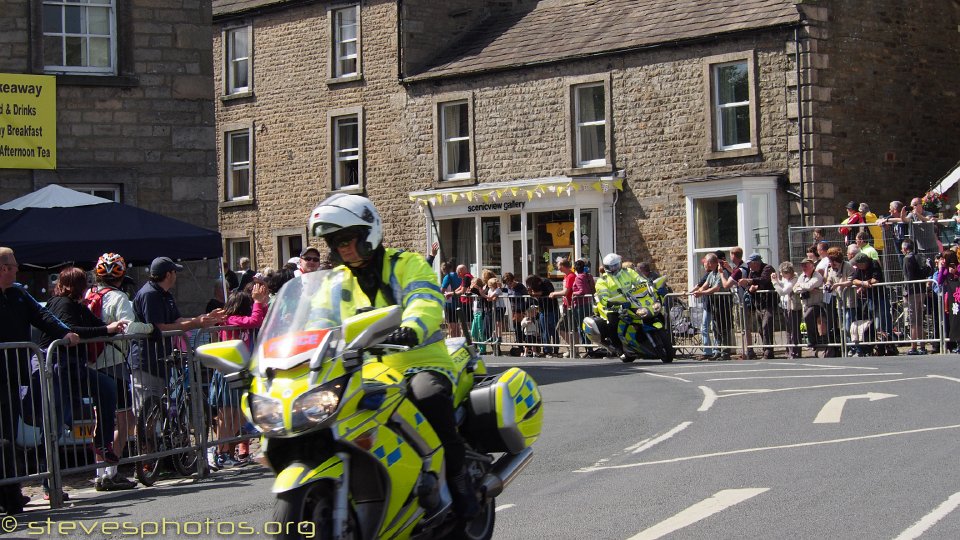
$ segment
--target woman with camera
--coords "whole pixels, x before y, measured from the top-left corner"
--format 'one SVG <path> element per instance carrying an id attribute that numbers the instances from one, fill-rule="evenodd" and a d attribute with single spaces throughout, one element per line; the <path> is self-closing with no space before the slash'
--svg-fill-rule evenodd
<path id="1" fill-rule="evenodd" d="M 812 258 L 806 258 L 801 263 L 801 272 L 794 287 L 800 298 L 804 324 L 806 329 L 808 347 L 815 350 L 819 345 L 818 327 L 817 320 L 824 317 L 823 292 L 823 276 L 815 271 L 816 263 Z"/>

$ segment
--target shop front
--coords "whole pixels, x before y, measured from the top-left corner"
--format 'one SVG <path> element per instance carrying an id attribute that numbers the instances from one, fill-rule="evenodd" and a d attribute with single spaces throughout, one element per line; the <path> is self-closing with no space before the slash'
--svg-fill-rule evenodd
<path id="1" fill-rule="evenodd" d="M 483 269 L 489 269 L 500 275 L 510 271 L 522 280 L 531 273 L 557 280 L 563 277 L 556 265 L 558 258 L 584 259 L 594 275 L 603 255 L 615 250 L 615 231 L 614 208 L 624 179 L 615 177 L 590 179 L 559 177 L 552 178 L 478 185 L 468 187 L 414 192 L 410 196 L 421 208 L 427 222 L 428 242 L 440 241 L 442 259 L 455 259 L 456 263 L 466 265 L 475 276 Z"/>

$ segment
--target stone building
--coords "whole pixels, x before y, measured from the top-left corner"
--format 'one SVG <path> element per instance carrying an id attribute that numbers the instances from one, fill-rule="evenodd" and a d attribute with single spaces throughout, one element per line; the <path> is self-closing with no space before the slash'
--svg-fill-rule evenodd
<path id="1" fill-rule="evenodd" d="M 0 73 L 56 75 L 57 167 L 53 170 L 0 168 L 0 201 L 8 201 L 52 183 L 135 206 L 210 229 L 217 227 L 211 12 L 210 0 L 170 3 L 147 0 L 91 0 L 81 3 L 55 1 L 0 0 Z M 176 291 L 183 313 L 196 313 L 205 306 L 218 270 L 216 262 L 190 263 L 190 276 L 181 276 Z M 36 283 L 30 290 L 44 289 L 46 278 L 21 272 L 20 278 Z M 134 276 L 142 281 L 146 274 L 141 270 Z"/>
<path id="2" fill-rule="evenodd" d="M 736 0 L 664 2 L 659 0 L 425 1 L 303 2 L 220 0 L 214 2 L 222 231 L 236 253 L 251 252 L 260 266 L 279 264 L 308 241 L 304 225 L 312 205 L 337 189 L 371 196 L 387 219 L 386 244 L 420 251 L 439 237 L 443 254 L 475 268 L 558 276 L 553 264 L 557 256 L 585 257 L 594 269 L 604 253 L 616 250 L 630 260 L 649 260 L 676 285 L 696 279 L 701 254 L 738 244 L 775 262 L 785 257 L 788 225 L 837 223 L 847 200 L 866 201 L 876 208 L 923 191 L 955 163 L 960 106 L 956 91 L 960 78 L 957 4 L 884 0 Z"/>

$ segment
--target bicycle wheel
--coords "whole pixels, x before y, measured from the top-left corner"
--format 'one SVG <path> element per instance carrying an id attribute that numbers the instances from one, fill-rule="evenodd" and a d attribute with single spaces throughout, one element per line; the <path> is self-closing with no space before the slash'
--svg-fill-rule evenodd
<path id="1" fill-rule="evenodd" d="M 182 476 L 188 477 L 196 472 L 198 453 L 196 449 L 196 439 L 190 428 L 190 405 L 189 400 L 179 400 L 177 415 L 170 417 L 169 432 L 171 448 L 186 448 L 184 452 L 172 455 L 171 458 L 174 469 Z"/>
<path id="2" fill-rule="evenodd" d="M 167 446 L 164 435 L 164 421 L 166 416 L 162 401 L 155 397 L 149 397 L 137 417 L 137 432 L 136 436 L 137 452 L 140 456 L 165 450 Z M 139 459 L 135 464 L 135 474 L 138 480 L 145 486 L 153 486 L 159 475 L 162 458 Z"/>

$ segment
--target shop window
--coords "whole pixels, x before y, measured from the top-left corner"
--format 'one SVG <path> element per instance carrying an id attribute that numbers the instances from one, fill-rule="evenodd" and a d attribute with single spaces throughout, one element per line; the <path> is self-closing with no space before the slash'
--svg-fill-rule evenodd
<path id="1" fill-rule="evenodd" d="M 223 38 L 225 58 L 224 74 L 225 88 L 225 95 L 247 94 L 252 90 L 253 78 L 253 68 L 251 42 L 252 44 L 252 27 L 248 25 L 242 27 L 229 29 L 224 32 Z"/>
<path id="2" fill-rule="evenodd" d="M 347 110 L 330 111 L 328 115 L 330 130 L 331 152 L 332 190 L 363 190 L 363 139 L 364 135 L 363 124 L 363 112 L 361 108 L 352 108 Z"/>
<path id="3" fill-rule="evenodd" d="M 226 191 L 225 196 L 227 201 L 250 200 L 252 191 L 251 142 L 251 129 L 245 129 L 225 133 L 225 177 Z"/>
<path id="4" fill-rule="evenodd" d="M 490 269 L 498 275 L 502 273 L 501 221 L 499 216 L 481 217 L 481 269 Z"/>
<path id="5" fill-rule="evenodd" d="M 545 276 L 558 281 L 564 277 L 557 266 L 557 259 L 564 258 L 574 261 L 576 232 L 573 209 L 547 212 L 533 213 L 528 214 L 528 225 L 534 233 L 533 272 L 540 276 Z"/>
<path id="6" fill-rule="evenodd" d="M 43 40 L 42 45 L 44 70 L 49 73 L 81 74 L 86 75 L 116 75 L 117 45 L 117 14 L 115 0 L 86 0 L 82 3 L 75 0 L 57 1 L 44 0 L 43 4 L 42 19 Z"/>
<path id="7" fill-rule="evenodd" d="M 360 62 L 361 58 L 360 49 L 360 6 L 358 4 L 349 7 L 334 9 L 329 12 L 331 24 L 331 71 L 330 75 L 332 79 L 352 79 L 358 77 L 360 73 Z"/>
<path id="8" fill-rule="evenodd" d="M 476 236 L 477 226 L 475 217 L 467 217 L 465 218 L 438 220 L 441 245 L 448 249 L 456 263 L 466 265 L 470 270 L 471 274 L 478 275 L 480 269 L 477 256 L 477 240 Z"/>
<path id="9" fill-rule="evenodd" d="M 708 134 L 710 138 L 712 152 L 709 158 L 732 157 L 757 154 L 757 114 L 753 54 L 734 54 L 707 58 L 707 77 L 710 100 L 707 118 Z"/>

